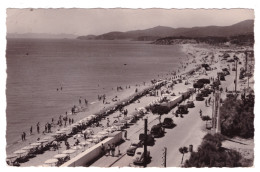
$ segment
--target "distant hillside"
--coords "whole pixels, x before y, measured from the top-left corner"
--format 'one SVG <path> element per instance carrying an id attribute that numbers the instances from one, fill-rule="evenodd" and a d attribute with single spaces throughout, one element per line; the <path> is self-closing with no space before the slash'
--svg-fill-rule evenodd
<path id="1" fill-rule="evenodd" d="M 7 38 L 38 38 L 53 39 L 61 39 L 65 38 L 69 39 L 73 39 L 77 38 L 77 36 L 72 34 L 55 34 L 39 33 L 26 33 L 22 34 L 12 33 L 8 33 L 7 36 Z"/>
<path id="2" fill-rule="evenodd" d="M 208 26 L 204 27 L 182 28 L 174 28 L 162 26 L 158 26 L 153 28 L 142 30 L 137 30 L 125 32 L 111 32 L 100 35 L 94 36 L 95 35 L 81 36 L 77 38 L 79 39 L 92 39 L 101 40 L 99 39 L 106 40 L 124 39 L 135 40 L 155 40 L 159 38 L 168 37 L 184 36 L 187 37 L 205 37 L 209 36 L 220 37 L 225 37 L 229 36 L 246 34 L 255 32 L 254 31 L 254 20 L 246 20 L 230 26 Z"/>

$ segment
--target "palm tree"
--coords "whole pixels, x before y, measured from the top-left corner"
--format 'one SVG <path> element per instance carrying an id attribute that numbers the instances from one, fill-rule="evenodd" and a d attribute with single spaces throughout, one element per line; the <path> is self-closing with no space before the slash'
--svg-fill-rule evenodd
<path id="1" fill-rule="evenodd" d="M 179 150 L 180 153 L 183 154 L 181 162 L 182 165 L 183 161 L 184 155 L 186 153 L 188 153 L 188 148 L 184 146 L 185 147 L 180 147 Z"/>

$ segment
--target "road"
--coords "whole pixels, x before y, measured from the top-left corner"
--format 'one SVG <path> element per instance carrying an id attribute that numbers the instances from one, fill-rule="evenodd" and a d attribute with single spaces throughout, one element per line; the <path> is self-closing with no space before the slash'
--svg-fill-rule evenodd
<path id="1" fill-rule="evenodd" d="M 202 139 L 207 132 L 205 128 L 205 121 L 202 121 L 199 114 L 199 110 L 202 109 L 203 115 L 207 115 L 211 116 L 212 111 L 211 107 L 205 107 L 204 101 L 198 102 L 197 100 L 195 103 L 196 108 L 190 108 L 188 114 L 184 115 L 185 118 L 175 117 L 170 113 L 162 117 L 162 122 L 164 117 L 172 117 L 176 125 L 173 129 L 165 129 L 165 136 L 161 138 L 157 138 L 154 146 L 148 146 L 148 150 L 150 150 L 151 155 L 152 159 L 150 163 L 146 167 L 162 167 L 162 158 L 163 150 L 162 152 L 163 147 L 167 147 L 167 167 L 176 167 L 180 166 L 182 154 L 179 153 L 179 148 L 184 146 L 188 147 L 191 143 L 193 146 L 195 151 L 200 144 Z M 132 161 L 133 157 L 126 155 L 121 158 L 121 159 L 114 163 L 112 167 L 118 167 L 133 166 Z M 149 124 L 148 128 L 151 128 L 153 125 L 158 123 L 158 120 L 154 120 L 153 122 Z M 188 158 L 190 153 L 187 153 L 184 158 Z"/>

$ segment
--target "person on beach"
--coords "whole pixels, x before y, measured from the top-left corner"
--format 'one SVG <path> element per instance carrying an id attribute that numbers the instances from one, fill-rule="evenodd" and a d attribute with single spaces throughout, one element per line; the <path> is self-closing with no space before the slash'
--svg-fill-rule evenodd
<path id="1" fill-rule="evenodd" d="M 69 117 L 69 126 L 71 123 L 71 119 Z"/>
<path id="2" fill-rule="evenodd" d="M 32 127 L 31 125 L 30 131 L 30 135 L 32 135 Z"/>
<path id="3" fill-rule="evenodd" d="M 71 121 L 72 125 L 74 123 L 74 119 L 72 117 Z"/>
<path id="4" fill-rule="evenodd" d="M 85 98 L 85 105 L 88 105 L 88 102 Z"/>
<path id="5" fill-rule="evenodd" d="M 199 114 L 200 112 L 200 117 L 202 117 L 202 110 L 200 108 Z"/>
<path id="6" fill-rule="evenodd" d="M 23 139 L 26 140 L 26 134 L 27 133 L 23 132 Z"/>
<path id="7" fill-rule="evenodd" d="M 40 132 L 40 128 L 38 124 L 37 125 L 37 131 L 38 135 Z"/>
<path id="8" fill-rule="evenodd" d="M 24 141 L 24 134 L 22 132 L 21 137 L 22 141 Z"/>
<path id="9" fill-rule="evenodd" d="M 205 99 L 205 105 L 207 108 L 207 99 Z"/>
<path id="10" fill-rule="evenodd" d="M 87 138 L 87 134 L 85 132 L 83 135 L 84 137 L 85 142 Z"/>
<path id="11" fill-rule="evenodd" d="M 45 126 L 45 133 L 47 133 L 47 123 Z"/>
<path id="12" fill-rule="evenodd" d="M 79 99 L 79 104 L 81 104 L 81 99 Z"/>

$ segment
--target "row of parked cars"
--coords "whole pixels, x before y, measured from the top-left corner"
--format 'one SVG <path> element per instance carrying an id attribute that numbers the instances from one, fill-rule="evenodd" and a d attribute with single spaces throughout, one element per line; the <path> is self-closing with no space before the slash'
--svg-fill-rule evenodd
<path id="1" fill-rule="evenodd" d="M 155 143 L 155 138 L 159 138 L 164 136 L 165 130 L 165 128 L 172 128 L 175 126 L 174 122 L 172 118 L 164 118 L 164 121 L 160 124 L 154 125 L 151 129 L 150 133 L 148 135 L 147 133 L 146 142 L 148 146 L 153 146 Z M 145 138 L 145 134 L 143 133 L 142 132 L 139 136 L 139 140 L 137 141 L 132 142 L 130 146 L 127 150 L 127 155 L 132 156 L 133 156 L 133 163 L 136 165 L 140 165 L 144 163 L 144 151 L 143 147 Z M 147 153 L 148 161 L 150 158 L 150 153 L 148 150 Z"/>

